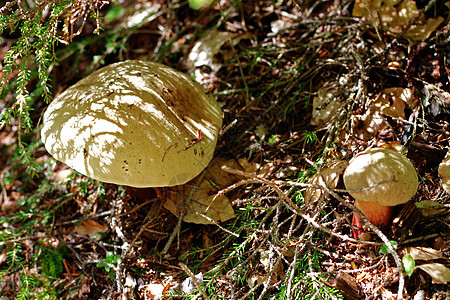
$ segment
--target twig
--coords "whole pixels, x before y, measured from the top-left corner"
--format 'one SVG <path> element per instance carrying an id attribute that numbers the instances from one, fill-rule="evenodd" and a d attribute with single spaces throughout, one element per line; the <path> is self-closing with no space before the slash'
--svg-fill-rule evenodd
<path id="1" fill-rule="evenodd" d="M 201 286 L 198 282 L 195 276 L 192 272 L 184 263 L 180 262 L 178 264 L 182 269 L 191 279 L 204 298 L 208 300 L 210 299 L 205 292 Z"/>
<path id="2" fill-rule="evenodd" d="M 6 245 L 14 243 L 19 242 L 26 240 L 37 239 L 42 239 L 48 237 L 48 235 L 44 234 L 38 234 L 40 235 L 30 236 L 26 236 L 13 239 L 9 240 L 0 241 L 0 246 Z"/>
<path id="3" fill-rule="evenodd" d="M 372 10 L 371 10 L 367 0 L 362 1 L 364 2 L 365 7 L 368 12 L 369 19 L 376 32 L 377 36 L 380 41 L 382 41 L 382 39 L 377 26 L 376 25 L 373 14 L 372 15 Z M 376 10 L 375 13 L 378 13 Z M 382 26 L 382 24 L 379 25 Z"/>
<path id="4" fill-rule="evenodd" d="M 118 224 L 116 215 L 112 215 L 111 219 L 110 224 L 111 229 L 115 231 L 117 235 L 123 242 L 122 247 L 121 245 L 122 253 L 118 257 L 117 263 L 114 268 L 115 272 L 115 282 L 117 287 L 117 291 L 121 294 L 123 287 L 122 279 L 123 263 L 125 258 L 126 260 L 126 255 L 130 249 L 130 245 L 121 228 Z M 122 205 L 118 204 L 116 199 L 113 205 L 117 210 L 119 216 L 122 210 Z M 112 293 L 108 293 L 108 299 L 112 298 Z"/>
<path id="5" fill-rule="evenodd" d="M 196 211 L 195 214 L 200 216 L 204 218 L 221 229 L 222 230 L 226 232 L 231 235 L 236 236 L 234 237 L 239 237 L 239 234 L 233 232 L 225 228 L 219 224 L 213 219 L 202 213 Z"/>
<path id="6" fill-rule="evenodd" d="M 185 198 L 183 203 L 183 207 L 178 218 L 178 221 L 163 250 L 160 254 L 165 255 L 167 254 L 172 243 L 176 236 L 179 234 L 183 220 L 184 217 L 187 211 L 193 196 L 193 195 L 198 188 L 202 180 L 206 173 L 204 169 L 198 177 L 194 184 L 193 184 L 189 193 Z"/>
<path id="7" fill-rule="evenodd" d="M 375 242 L 364 241 L 351 238 L 346 235 L 342 235 L 334 232 L 318 223 L 311 217 L 304 212 L 304 210 L 290 200 L 279 188 L 277 184 L 289 186 L 290 185 L 305 187 L 309 187 L 325 189 L 322 185 L 310 184 L 293 182 L 277 181 L 273 182 L 259 177 L 236 170 L 225 167 L 224 166 L 223 170 L 240 175 L 246 177 L 251 177 L 255 179 L 251 180 L 244 180 L 236 184 L 237 186 L 245 184 L 254 183 L 262 183 L 268 185 L 274 189 L 285 201 L 287 208 L 291 210 L 295 213 L 299 215 L 315 228 L 325 232 L 338 238 L 346 241 L 353 242 L 359 244 L 382 245 L 381 243 Z M 356 207 L 354 208 L 359 211 Z M 353 207 L 355 206 L 349 204 Z"/>
<path id="8" fill-rule="evenodd" d="M 139 211 L 140 209 L 148 204 L 155 202 L 157 199 L 155 198 L 153 199 L 151 199 L 134 207 L 131 211 L 124 212 L 119 215 L 116 215 L 116 217 L 120 217 L 126 215 L 130 215 L 134 213 L 135 212 Z"/>
<path id="9" fill-rule="evenodd" d="M 434 233 L 436 234 L 432 234 L 415 238 L 402 241 L 397 244 L 402 245 L 403 245 L 416 242 L 419 241 L 425 240 L 438 237 L 442 235 L 438 233 Z"/>
<path id="10" fill-rule="evenodd" d="M 74 260 L 75 263 L 82 272 L 86 274 L 86 271 L 84 270 L 85 260 L 70 244 L 66 243 L 65 246 L 74 254 L 77 259 L 79 263 L 78 263 L 75 261 Z M 59 240 L 62 242 L 62 241 L 60 238 Z"/>
<path id="11" fill-rule="evenodd" d="M 236 119 L 235 118 L 232 122 L 220 130 L 218 134 L 219 137 L 223 136 L 226 132 L 237 124 L 238 120 Z"/>
<path id="12" fill-rule="evenodd" d="M 292 282 L 293 282 L 295 272 L 295 268 L 297 264 L 297 260 L 299 252 L 299 246 L 297 243 L 294 250 L 294 256 L 292 262 L 289 267 L 289 269 L 287 272 L 288 275 L 289 273 L 289 277 L 287 281 L 286 294 L 286 299 L 291 299 Z"/>
<path id="13" fill-rule="evenodd" d="M 14 1 L 6 2 L 4 6 L 0 8 L 0 14 L 4 13 L 7 10 L 12 10 L 12 7 L 16 4 L 17 4 L 18 1 L 16 0 L 12 0 Z"/>
<path id="14" fill-rule="evenodd" d="M 129 249 L 133 248 L 138 239 L 144 231 L 149 224 L 154 221 L 155 216 L 157 216 L 162 206 L 162 202 L 158 201 L 154 202 L 152 206 L 148 212 L 143 222 L 145 224 L 140 227 L 140 228 L 138 232 L 133 239 L 130 244 L 130 245 Z"/>
<path id="15" fill-rule="evenodd" d="M 269 272 L 267 273 L 266 278 L 264 281 L 264 287 L 260 294 L 260 295 L 258 298 L 258 300 L 262 300 L 266 293 L 266 292 L 270 285 L 271 280 L 272 282 L 272 277 L 274 276 L 276 271 L 278 270 L 281 263 L 281 257 L 284 257 L 281 255 L 277 257 L 275 262 L 270 264 Z M 247 297 L 243 297 L 244 300 Z"/>
<path id="16" fill-rule="evenodd" d="M 259 223 L 258 227 L 254 231 L 250 237 L 244 240 L 240 247 L 236 247 L 220 265 L 215 266 L 212 270 L 208 271 L 208 273 L 213 273 L 222 268 L 222 266 L 227 265 L 231 259 L 245 247 L 249 242 L 253 241 L 256 237 L 256 233 L 263 225 L 273 213 L 275 207 L 281 206 L 281 202 L 278 202 L 272 207 L 266 210 L 266 214 Z M 252 249 L 253 251 L 245 261 L 240 264 L 244 265 L 251 261 L 254 255 L 256 255 L 258 249 L 260 249 L 265 242 L 269 237 L 269 234 L 265 234 L 263 240 L 260 241 L 259 245 L 256 249 Z M 235 267 L 233 272 L 238 272 L 240 267 Z"/>

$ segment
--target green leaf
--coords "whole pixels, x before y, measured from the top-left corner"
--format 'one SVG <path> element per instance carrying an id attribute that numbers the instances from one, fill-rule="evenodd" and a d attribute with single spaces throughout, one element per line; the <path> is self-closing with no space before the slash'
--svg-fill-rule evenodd
<path id="1" fill-rule="evenodd" d="M 109 265 L 108 265 L 101 263 L 97 263 L 97 267 L 100 268 L 102 267 L 105 268 L 105 269 L 108 273 L 110 270 L 110 269 Z"/>
<path id="2" fill-rule="evenodd" d="M 268 144 L 272 145 L 276 144 L 276 143 L 278 139 L 278 135 L 272 135 L 268 140 Z"/>
<path id="3" fill-rule="evenodd" d="M 102 267 L 108 272 L 113 272 L 115 271 L 111 270 L 110 264 L 111 265 L 116 265 L 120 256 L 121 255 L 114 255 L 112 251 L 108 251 L 106 257 L 103 261 L 107 263 L 107 264 L 101 263 L 97 263 L 97 267 Z"/>
<path id="4" fill-rule="evenodd" d="M 409 276 L 413 273 L 415 266 L 415 261 L 413 257 L 409 254 L 405 254 L 407 255 L 403 256 L 402 261 L 403 267 L 407 275 Z"/>
<path id="5" fill-rule="evenodd" d="M 214 1 L 212 0 L 189 0 L 189 5 L 191 9 L 197 10 L 203 7 L 204 6 L 209 5 Z"/>
<path id="6" fill-rule="evenodd" d="M 390 251 L 387 245 L 385 244 L 380 248 L 379 253 L 384 254 L 389 254 L 390 252 Z M 391 244 L 394 250 L 397 249 L 397 242 L 393 241 L 390 241 Z"/>
<path id="7" fill-rule="evenodd" d="M 115 271 L 111 270 L 109 273 L 109 278 L 113 281 L 115 278 Z"/>

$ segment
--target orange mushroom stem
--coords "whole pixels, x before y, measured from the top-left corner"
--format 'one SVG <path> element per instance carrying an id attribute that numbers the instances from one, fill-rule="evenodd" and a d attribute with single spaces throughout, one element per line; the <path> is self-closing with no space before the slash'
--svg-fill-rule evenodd
<path id="1" fill-rule="evenodd" d="M 392 218 L 393 206 L 383 206 L 377 203 L 367 201 L 355 200 L 355 205 L 373 225 L 378 226 L 388 226 L 391 222 Z M 352 225 L 359 228 L 363 228 L 363 224 L 360 215 L 357 213 L 353 213 Z M 363 230 L 359 230 L 353 229 L 353 237 L 358 238 L 360 234 L 364 232 Z"/>
<path id="2" fill-rule="evenodd" d="M 391 223 L 393 207 L 391 206 L 384 206 L 374 202 L 355 200 L 355 205 L 373 225 L 378 226 L 387 226 Z"/>

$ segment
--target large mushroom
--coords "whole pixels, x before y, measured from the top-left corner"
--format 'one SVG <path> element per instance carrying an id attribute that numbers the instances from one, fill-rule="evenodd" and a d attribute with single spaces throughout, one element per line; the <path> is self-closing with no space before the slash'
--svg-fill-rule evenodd
<path id="1" fill-rule="evenodd" d="M 415 194 L 418 188 L 418 177 L 415 169 L 412 163 L 403 155 L 395 150 L 380 148 L 373 148 L 362 152 L 351 159 L 343 177 L 345 186 L 349 193 L 355 200 L 355 205 L 367 218 L 375 226 L 381 225 L 386 226 L 390 224 L 392 217 L 392 208 L 393 206 L 405 203 Z M 360 226 L 361 221 L 359 215 L 354 214 L 354 225 Z"/>
<path id="2" fill-rule="evenodd" d="M 184 74 L 169 67 L 153 62 L 130 60 L 109 65 L 94 72 L 66 90 L 51 103 L 44 114 L 41 135 L 46 148 L 51 155 L 84 175 L 105 182 L 136 187 L 157 187 L 181 185 L 196 177 L 208 164 L 213 156 L 219 130 L 222 124 L 222 113 L 219 105 L 210 94 L 206 92 L 202 86 Z"/>

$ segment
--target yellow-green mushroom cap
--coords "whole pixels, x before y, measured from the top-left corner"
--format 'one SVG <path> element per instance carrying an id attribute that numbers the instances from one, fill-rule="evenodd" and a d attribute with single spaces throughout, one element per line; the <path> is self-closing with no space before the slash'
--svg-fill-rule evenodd
<path id="1" fill-rule="evenodd" d="M 66 90 L 51 102 L 44 114 L 41 136 L 47 150 L 53 157 L 85 175 L 100 181 L 136 187 L 158 187 L 184 184 L 198 175 L 208 164 L 213 156 L 219 130 L 222 124 L 222 111 L 215 99 L 199 84 L 184 74 L 164 65 L 152 62 L 130 60 L 109 65 L 94 72 Z"/>
<path id="2" fill-rule="evenodd" d="M 405 203 L 414 196 L 418 188 L 418 178 L 417 173 L 413 165 L 409 159 L 400 153 L 394 150 L 381 148 L 373 148 L 360 153 L 351 159 L 348 166 L 345 171 L 343 178 L 346 189 L 348 189 L 351 196 L 357 200 L 377 203 L 382 206 L 393 206 Z"/>

